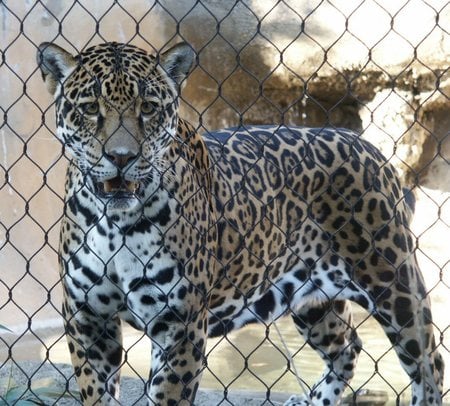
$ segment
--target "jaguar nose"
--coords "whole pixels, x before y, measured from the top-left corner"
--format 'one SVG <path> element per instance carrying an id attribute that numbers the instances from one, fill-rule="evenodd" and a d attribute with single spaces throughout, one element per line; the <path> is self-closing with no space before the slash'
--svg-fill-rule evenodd
<path id="1" fill-rule="evenodd" d="M 137 155 L 131 152 L 122 152 L 108 151 L 110 152 L 105 152 L 105 157 L 115 165 L 118 169 L 122 169 L 124 168 L 137 158 Z"/>

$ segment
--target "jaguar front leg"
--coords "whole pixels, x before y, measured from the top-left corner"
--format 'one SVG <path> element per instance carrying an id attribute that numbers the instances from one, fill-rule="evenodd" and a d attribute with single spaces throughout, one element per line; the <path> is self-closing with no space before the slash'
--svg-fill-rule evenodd
<path id="1" fill-rule="evenodd" d="M 185 322 L 168 323 L 163 339 L 152 339 L 152 350 L 151 373 L 148 391 L 148 404 L 160 406 L 185 406 L 192 405 L 197 391 L 204 366 L 207 333 L 206 332 L 207 326 L 206 311 L 202 310 Z"/>
<path id="2" fill-rule="evenodd" d="M 119 405 L 120 368 L 122 359 L 122 339 L 120 321 L 117 316 L 111 319 L 104 319 L 96 316 L 93 311 L 88 308 L 86 304 L 78 306 L 79 304 L 66 299 L 63 305 L 63 312 L 65 321 L 66 335 L 72 362 L 82 401 L 84 406 Z"/>

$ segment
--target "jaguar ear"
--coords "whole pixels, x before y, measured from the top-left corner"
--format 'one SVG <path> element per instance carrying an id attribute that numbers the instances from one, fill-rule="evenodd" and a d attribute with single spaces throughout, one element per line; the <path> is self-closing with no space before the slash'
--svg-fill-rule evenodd
<path id="1" fill-rule="evenodd" d="M 164 70 L 178 85 L 182 85 L 192 66 L 196 55 L 192 48 L 186 43 L 182 42 L 169 49 L 169 50 L 160 55 L 159 64 Z"/>
<path id="2" fill-rule="evenodd" d="M 76 58 L 62 48 L 52 43 L 44 42 L 39 47 L 37 53 L 37 63 L 41 71 L 44 82 L 45 82 L 50 93 L 54 95 L 56 91 L 58 82 L 59 83 L 71 73 L 77 64 Z"/>

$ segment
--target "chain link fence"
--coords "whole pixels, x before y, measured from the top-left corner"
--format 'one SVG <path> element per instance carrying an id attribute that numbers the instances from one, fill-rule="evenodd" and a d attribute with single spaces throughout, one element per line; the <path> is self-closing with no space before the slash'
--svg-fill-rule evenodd
<path id="1" fill-rule="evenodd" d="M 78 397 L 62 325 L 60 277 L 58 273 L 58 237 L 63 208 L 65 170 L 69 157 L 54 136 L 54 105 L 44 88 L 35 59 L 37 47 L 44 41 L 55 42 L 75 54 L 94 44 L 112 41 L 132 43 L 154 54 L 184 39 L 197 51 L 198 61 L 182 94 L 181 114 L 202 132 L 243 124 L 273 124 L 346 127 L 356 130 L 377 146 L 395 164 L 406 186 L 413 190 L 417 201 L 412 227 L 416 240 L 416 251 L 433 306 L 434 324 L 442 355 L 450 365 L 450 335 L 447 311 L 450 289 L 449 251 L 450 229 L 450 5 L 444 0 L 350 0 L 346 1 L 260 0 L 222 1 L 208 0 L 165 1 L 1 0 L 0 5 L 1 64 L 0 189 L 0 405 L 31 399 L 47 404 L 78 404 Z M 283 320 L 274 325 L 250 326 L 209 342 L 202 387 L 218 390 L 203 396 L 205 404 L 278 404 L 283 395 L 301 392 L 297 378 L 310 387 L 320 375 L 321 360 L 301 339 L 290 322 Z M 361 309 L 356 309 L 356 325 L 365 344 L 350 392 L 367 389 L 380 397 L 365 404 L 407 404 L 410 381 L 399 366 L 394 350 L 378 325 Z M 135 380 L 125 379 L 123 405 L 137 404 L 143 399 L 144 383 L 149 373 L 150 341 L 140 332 L 125 326 L 123 374 Z M 448 376 L 444 383 L 444 402 L 450 402 Z"/>

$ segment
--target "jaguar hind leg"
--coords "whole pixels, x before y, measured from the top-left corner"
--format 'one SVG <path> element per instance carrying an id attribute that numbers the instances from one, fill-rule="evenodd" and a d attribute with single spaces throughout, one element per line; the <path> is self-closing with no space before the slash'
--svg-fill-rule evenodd
<path id="1" fill-rule="evenodd" d="M 353 377 L 357 359 L 363 345 L 353 328 L 351 305 L 348 301 L 337 300 L 316 306 L 304 306 L 292 316 L 296 326 L 299 331 L 325 362 L 326 368 L 320 379 L 311 389 L 310 396 L 315 405 L 333 405 L 338 404 L 345 389 Z M 284 406 L 297 406 L 310 404 L 307 397 L 294 395 L 286 402 Z"/>
<path id="2" fill-rule="evenodd" d="M 410 404 L 414 406 L 419 405 L 442 405 L 442 391 L 444 366 L 442 358 L 437 349 L 434 337 L 433 325 L 430 307 L 430 302 L 424 287 L 423 279 L 413 255 L 399 267 L 394 282 L 382 289 L 378 286 L 369 288 L 377 304 L 374 316 L 381 325 L 394 348 L 401 364 L 411 381 L 412 396 Z"/>

